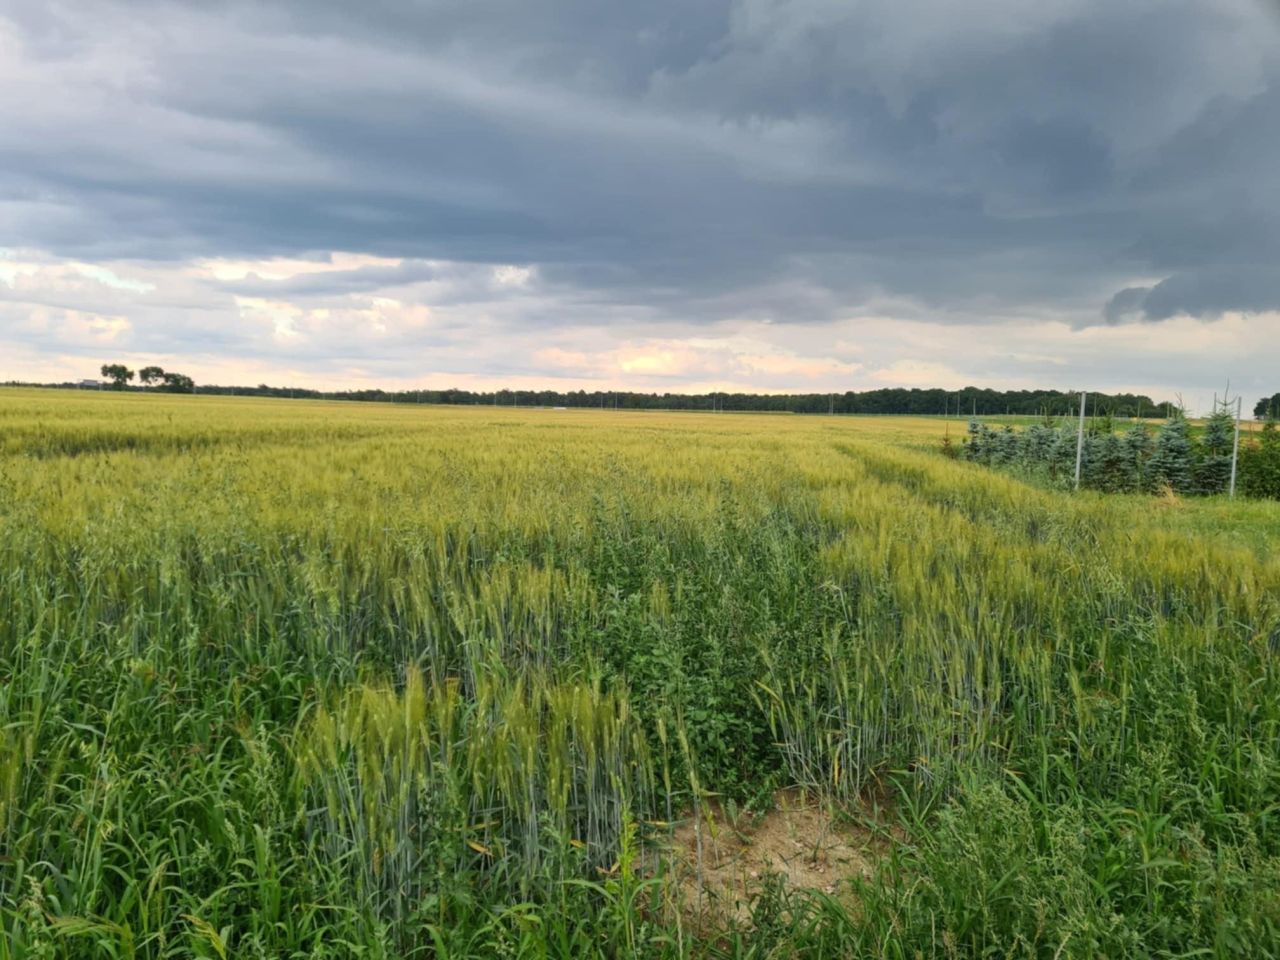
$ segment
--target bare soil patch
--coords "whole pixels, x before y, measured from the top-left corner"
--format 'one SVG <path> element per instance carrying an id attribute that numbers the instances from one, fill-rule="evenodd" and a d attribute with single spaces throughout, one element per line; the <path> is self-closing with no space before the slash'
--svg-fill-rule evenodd
<path id="1" fill-rule="evenodd" d="M 779 876 L 789 888 L 815 890 L 852 902 L 851 878 L 869 878 L 878 862 L 887 852 L 888 842 L 881 836 L 834 813 L 831 808 L 797 790 L 778 793 L 773 810 L 758 816 L 746 814 L 733 821 L 719 803 L 703 804 L 700 817 L 689 816 L 673 833 L 673 859 L 686 904 L 697 912 L 745 917 L 747 906 L 769 875 Z"/>

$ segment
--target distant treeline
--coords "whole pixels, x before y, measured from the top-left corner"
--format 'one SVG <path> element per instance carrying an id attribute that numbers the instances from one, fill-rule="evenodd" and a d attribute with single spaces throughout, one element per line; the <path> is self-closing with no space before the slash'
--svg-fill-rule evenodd
<path id="1" fill-rule="evenodd" d="M 714 392 L 697 394 L 664 392 L 519 390 L 475 391 L 456 389 L 326 391 L 298 387 L 213 385 L 203 384 L 190 388 L 202 394 L 355 401 L 463 405 L 481 405 L 707 411 L 778 412 L 805 414 L 885 414 L 977 416 L 1015 415 L 1050 416 L 1073 414 L 1079 411 L 1079 393 L 1053 390 L 997 390 L 969 387 L 954 391 L 937 388 L 889 388 L 838 393 L 772 394 Z M 1141 395 L 1088 393 L 1089 413 L 1117 417 L 1163 417 L 1177 405 Z M 25 384 L 12 381 L 8 385 L 84 389 L 87 383 Z M 135 391 L 144 389 L 120 382 L 102 384 L 105 388 Z"/>
<path id="2" fill-rule="evenodd" d="M 394 391 L 381 390 L 327 391 L 259 385 L 255 387 L 200 385 L 199 393 L 432 404 L 610 408 L 634 410 L 715 410 L 753 412 L 946 415 L 1063 415 L 1079 410 L 1079 394 L 1059 391 L 1004 391 L 967 387 L 960 390 L 887 388 L 860 392 L 796 394 L 758 394 L 718 392 L 698 394 L 619 391 L 586 391 L 518 390 L 476 391 L 457 389 Z M 1089 411 L 1119 417 L 1164 416 L 1167 405 L 1137 394 L 1089 394 Z"/>

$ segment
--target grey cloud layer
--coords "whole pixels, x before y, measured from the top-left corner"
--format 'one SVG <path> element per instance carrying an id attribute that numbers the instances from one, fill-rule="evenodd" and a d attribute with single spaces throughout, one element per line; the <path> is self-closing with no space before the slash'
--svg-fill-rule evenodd
<path id="1" fill-rule="evenodd" d="M 1050 316 L 1077 325 L 1280 308 L 1280 40 L 1280 20 L 1262 0 L 1176 0 L 938 3 L 754 0 L 606 5 L 585 0 L 503 0 L 499 2 L 51 3 L 0 2 L 0 244 L 88 259 L 292 256 L 341 249 L 409 260 L 400 266 L 223 284 L 226 295 L 337 297 L 437 280 L 441 261 L 536 266 L 542 298 L 508 321 L 540 328 L 594 307 L 600 323 L 663 319 L 694 325 L 736 317 L 811 323 L 851 315 L 884 301 L 955 322 Z"/>

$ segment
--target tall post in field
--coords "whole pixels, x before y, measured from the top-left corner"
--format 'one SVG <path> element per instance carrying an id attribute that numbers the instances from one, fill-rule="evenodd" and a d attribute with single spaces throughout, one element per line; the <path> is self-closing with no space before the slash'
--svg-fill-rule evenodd
<path id="1" fill-rule="evenodd" d="M 1240 429 L 1241 407 L 1242 398 L 1238 396 L 1237 401 L 1237 406 L 1231 469 L 1229 498 L 1234 498 L 1237 474 L 1237 464 L 1240 434 Z"/>
<path id="2" fill-rule="evenodd" d="M 1086 392 L 1082 392 L 1078 432 L 1074 482 L 1075 489 L 1078 490 L 1080 485 L 1085 417 L 1086 405 Z"/>

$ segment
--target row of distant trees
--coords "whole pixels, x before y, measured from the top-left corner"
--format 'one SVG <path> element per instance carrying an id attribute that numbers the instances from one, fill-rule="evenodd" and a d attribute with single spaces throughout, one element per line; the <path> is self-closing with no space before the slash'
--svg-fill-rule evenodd
<path id="1" fill-rule="evenodd" d="M 158 366 L 145 366 L 136 375 L 140 383 L 145 386 L 154 386 L 167 392 L 180 393 L 194 393 L 195 384 L 192 378 L 183 374 L 165 370 Z M 111 381 L 114 389 L 123 389 L 135 378 L 135 371 L 120 363 L 102 364 L 101 375 Z"/>
<path id="2" fill-rule="evenodd" d="M 1195 434 L 1179 409 L 1153 434 L 1143 422 L 1119 432 L 1112 417 L 1101 417 L 1091 424 L 1081 451 L 1081 486 L 1108 492 L 1159 492 L 1167 489 L 1179 494 L 1213 495 L 1228 491 L 1236 421 L 1226 404 L 1218 404 L 1200 432 Z M 995 467 L 1009 467 L 1041 476 L 1063 487 L 1074 483 L 1079 425 L 1068 417 L 1057 423 L 1048 418 L 1021 431 L 1010 427 L 994 430 L 986 424 L 971 420 L 960 453 L 963 458 Z M 1280 499 L 1280 435 L 1275 418 L 1269 416 L 1258 439 L 1245 438 L 1237 463 L 1237 488 L 1246 496 Z M 956 453 L 949 441 L 944 441 L 944 451 Z"/>
<path id="3" fill-rule="evenodd" d="M 407 403 L 594 408 L 613 408 L 633 410 L 715 410 L 749 412 L 782 412 L 816 414 L 902 414 L 968 416 L 1066 414 L 1078 403 L 1078 394 L 1056 391 L 1001 391 L 968 387 L 958 390 L 889 388 L 858 392 L 795 394 L 760 394 L 716 392 L 696 394 L 663 392 L 518 390 L 476 391 L 459 389 L 392 391 L 377 389 L 350 391 L 322 391 L 260 384 L 256 387 L 201 385 L 201 393 Z M 1091 401 L 1116 417 L 1163 416 L 1169 405 L 1153 401 L 1150 397 L 1130 394 L 1091 394 Z"/>

